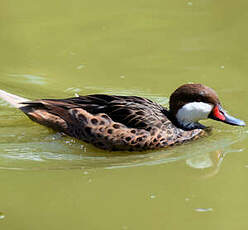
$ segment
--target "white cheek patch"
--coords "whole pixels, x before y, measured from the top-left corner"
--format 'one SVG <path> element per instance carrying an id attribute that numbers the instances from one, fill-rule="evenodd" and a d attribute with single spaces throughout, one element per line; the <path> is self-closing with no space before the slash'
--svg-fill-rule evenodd
<path id="1" fill-rule="evenodd" d="M 201 102 L 193 102 L 191 103 L 186 104 L 180 109 L 179 109 L 176 115 L 176 117 L 179 123 L 184 124 L 186 124 L 194 122 L 198 122 L 198 121 L 203 119 L 207 119 L 209 115 L 213 108 L 213 105 L 207 103 Z"/>

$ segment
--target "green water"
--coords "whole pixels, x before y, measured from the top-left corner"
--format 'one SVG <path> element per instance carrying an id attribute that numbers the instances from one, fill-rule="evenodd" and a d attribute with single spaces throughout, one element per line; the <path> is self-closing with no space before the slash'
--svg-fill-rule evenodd
<path id="1" fill-rule="evenodd" d="M 248 111 L 246 107 L 248 94 L 247 87 L 248 58 L 247 51 L 247 39 L 248 2 L 244 0 L 231 1 L 195 0 L 114 1 L 86 0 L 59 1 L 1 0 L 0 19 L 0 89 L 29 98 L 62 98 L 80 94 L 103 93 L 145 96 L 167 106 L 169 94 L 181 84 L 189 82 L 202 83 L 214 88 L 218 93 L 225 108 L 232 114 L 247 122 Z M 202 122 L 214 127 L 212 136 L 174 148 L 147 153 L 120 154 L 116 155 L 107 153 L 91 146 L 53 132 L 30 121 L 20 112 L 0 101 L 0 228 L 4 230 L 85 229 L 89 230 L 108 229 L 119 230 L 144 229 L 213 229 L 240 230 L 247 229 L 248 187 L 246 180 L 248 169 L 247 128 L 233 127 L 213 121 Z"/>

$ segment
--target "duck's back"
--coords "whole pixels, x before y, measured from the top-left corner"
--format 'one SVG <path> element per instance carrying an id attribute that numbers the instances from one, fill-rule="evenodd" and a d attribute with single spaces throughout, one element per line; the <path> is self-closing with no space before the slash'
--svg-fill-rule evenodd
<path id="1" fill-rule="evenodd" d="M 81 96 L 73 98 L 63 99 L 49 99 L 27 102 L 26 101 L 21 109 L 33 120 L 41 124 L 65 133 L 71 136 L 92 144 L 100 148 L 110 150 L 132 150 L 137 151 L 160 148 L 173 145 L 177 143 L 181 143 L 198 137 L 204 134 L 204 131 L 199 129 L 188 131 L 183 130 L 175 126 L 172 121 L 168 118 L 168 111 L 160 105 L 148 99 L 134 96 L 120 96 L 97 94 L 95 95 Z"/>

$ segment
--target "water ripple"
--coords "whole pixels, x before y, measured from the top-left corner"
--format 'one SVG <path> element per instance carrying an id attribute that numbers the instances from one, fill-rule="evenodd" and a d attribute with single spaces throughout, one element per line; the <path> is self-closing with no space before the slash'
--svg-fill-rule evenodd
<path id="1" fill-rule="evenodd" d="M 27 74 L 6 74 L 10 77 L 14 77 L 20 80 L 21 82 L 25 82 L 33 84 L 44 85 L 46 82 L 44 77 L 35 75 Z"/>
<path id="2" fill-rule="evenodd" d="M 162 150 L 143 153 L 132 153 L 122 152 L 110 153 L 101 151 L 91 146 L 85 145 L 78 141 L 68 137 L 60 136 L 57 134 L 50 135 L 41 142 L 36 142 L 4 143 L 0 143 L 0 169 L 19 170 L 38 170 L 79 169 L 102 168 L 108 170 L 133 167 L 158 165 L 170 163 L 178 161 L 184 161 L 189 167 L 201 169 L 212 167 L 219 167 L 226 154 L 243 151 L 243 149 L 233 149 L 232 145 L 241 141 L 247 138 L 247 132 L 240 130 L 238 131 L 226 132 L 212 137 L 204 138 L 198 141 Z"/>

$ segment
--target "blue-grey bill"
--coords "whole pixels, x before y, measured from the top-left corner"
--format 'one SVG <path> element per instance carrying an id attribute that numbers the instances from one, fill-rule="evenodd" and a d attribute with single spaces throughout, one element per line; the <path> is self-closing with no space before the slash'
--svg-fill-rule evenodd
<path id="1" fill-rule="evenodd" d="M 245 126 L 247 124 L 242 120 L 238 119 L 229 115 L 225 112 L 224 114 L 225 118 L 226 119 L 222 121 L 224 122 L 231 125 L 241 126 Z"/>

